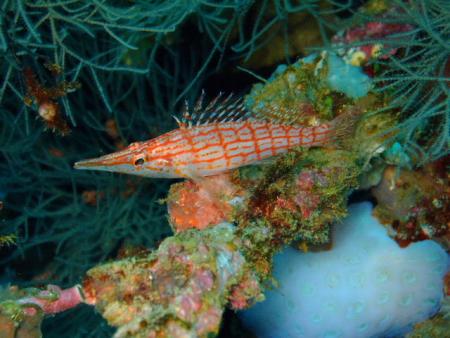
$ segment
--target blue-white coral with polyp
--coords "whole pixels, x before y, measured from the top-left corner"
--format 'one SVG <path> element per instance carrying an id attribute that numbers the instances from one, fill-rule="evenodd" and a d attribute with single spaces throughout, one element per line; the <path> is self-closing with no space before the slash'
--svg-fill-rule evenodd
<path id="1" fill-rule="evenodd" d="M 392 337 L 411 330 L 412 324 L 425 320 L 437 311 L 443 296 L 443 278 L 449 267 L 449 258 L 446 252 L 435 242 L 428 240 L 412 244 L 403 250 L 388 236 L 385 228 L 371 215 L 372 207 L 368 202 L 350 206 L 350 216 L 341 224 L 336 225 L 332 250 L 318 253 L 301 253 L 289 247 L 275 258 L 274 276 L 279 282 L 279 288 L 266 293 L 266 300 L 241 314 L 242 320 L 260 337 L 278 337 L 337 338 Z"/>

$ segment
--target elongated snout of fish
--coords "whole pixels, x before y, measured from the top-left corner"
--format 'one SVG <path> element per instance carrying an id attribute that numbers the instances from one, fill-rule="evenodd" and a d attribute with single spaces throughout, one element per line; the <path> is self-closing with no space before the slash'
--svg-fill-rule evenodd
<path id="1" fill-rule="evenodd" d="M 127 164 L 129 155 L 128 153 L 113 153 L 109 154 L 96 158 L 88 159 L 79 161 L 74 164 L 74 169 L 89 170 L 104 170 L 111 171 L 113 167 L 118 165 Z"/>
<path id="2" fill-rule="evenodd" d="M 81 169 L 81 170 L 85 169 L 89 170 L 90 169 L 94 169 L 102 164 L 100 158 L 93 158 L 95 159 L 90 159 L 79 161 L 74 163 L 73 167 L 76 169 Z"/>

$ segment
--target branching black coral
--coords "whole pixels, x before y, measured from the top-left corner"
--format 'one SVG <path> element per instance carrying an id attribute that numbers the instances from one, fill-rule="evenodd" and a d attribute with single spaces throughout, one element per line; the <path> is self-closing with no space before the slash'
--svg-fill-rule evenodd
<path id="1" fill-rule="evenodd" d="M 124 72 L 144 75 L 161 67 L 155 58 L 157 51 L 164 42 L 165 35 L 172 32 L 192 13 L 202 10 L 204 14 L 199 23 L 216 43 L 222 38 L 217 35 L 217 29 L 230 24 L 223 21 L 225 16 L 223 12 L 230 8 L 231 2 L 216 6 L 206 3 L 191 3 L 183 1 L 135 1 L 132 6 L 125 3 L 121 4 L 103 1 L 35 1 L 26 2 L 22 0 L 16 1 L 6 1 L 2 3 L 1 11 L 0 50 L 4 60 L 2 72 L 6 75 L 0 87 L 0 103 L 8 89 L 20 97 L 21 91 L 14 80 L 15 70 L 22 67 L 21 60 L 24 56 L 36 58 L 41 57 L 64 68 L 62 75 L 70 81 L 76 81 L 82 72 L 88 73 L 91 81 L 95 84 L 97 93 L 101 96 L 107 110 L 112 111 L 111 97 L 100 78 L 99 72 Z M 128 57 L 130 52 L 138 49 L 144 40 L 148 40 L 152 46 L 146 53 L 147 62 L 137 65 Z M 67 109 L 66 113 L 74 121 L 71 110 Z M 66 101 L 65 106 L 70 109 Z M 220 26 L 213 29 L 215 25 Z"/>
<path id="2" fill-rule="evenodd" d="M 450 2 L 443 0 L 435 0 L 429 1 L 413 0 L 408 2 L 398 1 L 392 1 L 398 9 L 389 18 L 392 22 L 410 24 L 412 29 L 397 35 L 395 40 L 396 46 L 403 48 L 398 55 L 392 56 L 387 60 L 377 60 L 383 70 L 380 76 L 375 78 L 379 90 L 387 93 L 392 100 L 391 105 L 401 111 L 404 117 L 399 126 L 400 136 L 409 151 L 411 156 L 415 158 L 419 164 L 439 158 L 449 153 L 450 111 Z"/>

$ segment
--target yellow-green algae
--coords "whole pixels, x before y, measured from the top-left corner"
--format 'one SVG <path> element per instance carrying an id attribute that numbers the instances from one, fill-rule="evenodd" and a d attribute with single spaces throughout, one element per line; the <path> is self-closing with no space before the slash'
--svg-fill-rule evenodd
<path id="1" fill-rule="evenodd" d="M 448 337 L 449 333 L 450 323 L 450 296 L 446 296 L 442 302 L 441 309 L 439 313 L 435 316 L 421 323 L 417 324 L 412 332 L 407 334 L 405 338 L 439 338 Z"/>
<path id="2" fill-rule="evenodd" d="M 0 247 L 5 246 L 7 246 L 12 245 L 16 243 L 17 237 L 15 234 L 9 234 L 5 235 L 1 235 L 0 238 Z"/>

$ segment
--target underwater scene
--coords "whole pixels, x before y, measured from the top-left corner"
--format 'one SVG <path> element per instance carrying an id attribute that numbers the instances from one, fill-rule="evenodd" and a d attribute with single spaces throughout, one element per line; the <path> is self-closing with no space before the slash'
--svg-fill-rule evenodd
<path id="1" fill-rule="evenodd" d="M 0 338 L 195 338 L 450 338 L 450 0 L 1 0 L 0 13 Z"/>

